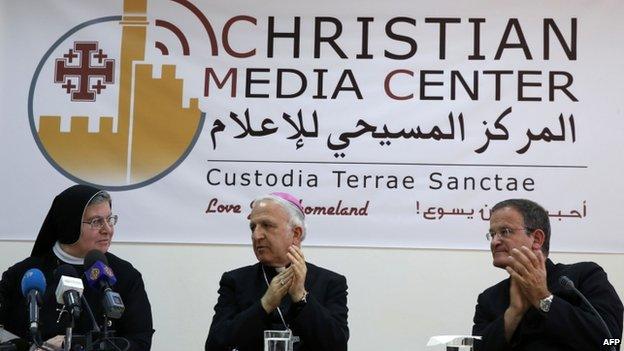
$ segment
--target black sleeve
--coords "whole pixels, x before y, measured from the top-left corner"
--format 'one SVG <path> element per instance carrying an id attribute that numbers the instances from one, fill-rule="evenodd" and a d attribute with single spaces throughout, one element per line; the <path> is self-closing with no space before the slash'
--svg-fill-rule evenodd
<path id="1" fill-rule="evenodd" d="M 592 314 L 589 308 L 582 304 L 578 305 L 573 304 L 562 298 L 555 296 L 549 312 L 543 316 L 542 326 L 548 334 L 565 344 L 569 350 L 576 350 L 581 351 L 593 349 L 597 349 L 597 345 L 601 347 L 607 335 L 599 319 Z M 577 287 L 581 292 L 595 308 L 605 321 L 613 338 L 620 338 L 622 334 L 622 328 L 623 310 L 622 303 L 613 287 L 609 282 L 606 274 L 602 268 L 593 262 L 578 280 Z"/>
<path id="2" fill-rule="evenodd" d="M 492 304 L 487 300 L 493 298 L 481 293 L 479 297 L 474 319 L 473 334 L 483 336 L 482 342 L 475 342 L 475 350 L 482 351 L 511 349 L 511 345 L 529 342 L 526 332 L 530 334 L 539 331 L 540 337 L 547 341 L 565 345 L 567 351 L 580 351 L 606 349 L 603 343 L 607 335 L 598 318 L 593 315 L 587 306 L 562 294 L 554 296 L 549 312 L 543 313 L 532 307 L 525 313 L 512 338 L 511 343 L 507 343 L 504 339 L 504 322 L 502 314 L 496 315 L 487 308 Z M 609 328 L 613 337 L 618 339 L 622 334 L 623 306 L 612 285 L 608 282 L 606 274 L 599 265 L 593 264 L 578 267 L 583 270 L 577 273 L 577 287 L 602 316 Z"/>
<path id="3" fill-rule="evenodd" d="M 130 342 L 130 346 L 129 351 L 148 351 L 151 347 L 152 336 L 154 332 L 152 319 L 151 306 L 147 296 L 142 278 L 140 273 L 136 272 L 137 276 L 133 280 L 130 285 L 129 291 L 123 295 L 125 309 L 124 313 L 117 325 L 117 336 L 125 338 Z"/>
<path id="4" fill-rule="evenodd" d="M 473 320 L 472 335 L 481 336 L 481 340 L 475 340 L 475 351 L 486 351 L 505 350 L 510 349 L 509 343 L 505 340 L 504 319 L 504 315 L 495 315 L 486 307 L 490 305 L 486 300 L 488 300 L 483 293 L 479 295 Z"/>
<path id="5" fill-rule="evenodd" d="M 26 311 L 21 309 L 23 298 L 21 291 L 20 281 L 21 277 L 20 270 L 13 266 L 3 273 L 0 282 L 0 325 L 8 332 L 20 337 L 19 342 L 26 346 L 29 342 L 26 315 Z"/>
<path id="6" fill-rule="evenodd" d="M 347 342 L 349 338 L 349 331 L 347 321 L 348 310 L 347 305 L 347 288 L 346 277 L 337 274 L 328 284 L 325 301 L 321 304 L 312 294 L 308 295 L 306 305 L 301 309 L 293 320 L 291 327 L 295 336 L 299 336 L 306 346 L 306 349 L 317 350 L 343 351 L 347 350 Z"/>
<path id="7" fill-rule="evenodd" d="M 13 266 L 2 274 L 2 278 L 0 281 L 0 325 L 3 325 L 6 330 L 12 333 L 25 337 L 26 327 L 26 322 L 25 317 L 26 313 L 24 310 L 24 316 L 16 316 L 16 310 L 22 299 L 18 274 Z M 21 329 L 16 327 L 21 324 L 25 325 Z"/>
<path id="8" fill-rule="evenodd" d="M 7 320 L 8 316 L 8 304 L 10 291 L 9 284 L 9 280 L 8 271 L 6 271 L 2 274 L 2 278 L 0 281 L 0 325 L 6 325 Z"/>
<path id="9" fill-rule="evenodd" d="M 268 315 L 264 310 L 259 300 L 246 309 L 240 312 L 236 298 L 236 285 L 234 280 L 228 273 L 224 273 L 220 281 L 219 295 L 217 303 L 214 308 L 215 312 L 205 345 L 205 351 L 213 351 L 230 350 L 234 348 L 244 349 L 245 348 L 253 348 L 262 343 L 263 333 L 268 323 Z"/>

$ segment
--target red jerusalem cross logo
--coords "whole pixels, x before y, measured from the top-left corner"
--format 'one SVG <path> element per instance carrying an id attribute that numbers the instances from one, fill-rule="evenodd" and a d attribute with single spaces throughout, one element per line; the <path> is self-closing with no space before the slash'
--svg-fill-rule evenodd
<path id="1" fill-rule="evenodd" d="M 71 101 L 95 101 L 96 94 L 100 94 L 102 90 L 106 88 L 105 85 L 114 83 L 114 59 L 108 59 L 103 50 L 98 48 L 98 42 L 74 42 L 74 48 L 69 50 L 63 57 L 56 59 L 55 66 L 55 72 L 54 83 L 62 83 L 61 87 L 66 90 L 66 94 L 71 94 Z"/>

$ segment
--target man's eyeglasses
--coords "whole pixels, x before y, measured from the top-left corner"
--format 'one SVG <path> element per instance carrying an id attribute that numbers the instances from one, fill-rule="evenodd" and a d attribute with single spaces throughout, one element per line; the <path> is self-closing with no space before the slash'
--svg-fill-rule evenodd
<path id="1" fill-rule="evenodd" d="M 492 230 L 489 230 L 486 234 L 486 238 L 488 241 L 492 241 L 497 234 L 499 238 L 504 239 L 509 237 L 515 232 L 519 230 L 522 230 L 527 232 L 531 232 L 533 230 L 525 227 L 523 228 L 514 228 L 516 229 L 504 227 L 496 231 Z"/>
<path id="2" fill-rule="evenodd" d="M 92 229 L 98 229 L 98 230 L 104 227 L 105 221 L 111 227 L 115 226 L 118 220 L 118 216 L 116 215 L 112 215 L 106 218 L 98 217 L 94 218 L 89 221 L 84 221 L 81 223 L 89 224 Z"/>

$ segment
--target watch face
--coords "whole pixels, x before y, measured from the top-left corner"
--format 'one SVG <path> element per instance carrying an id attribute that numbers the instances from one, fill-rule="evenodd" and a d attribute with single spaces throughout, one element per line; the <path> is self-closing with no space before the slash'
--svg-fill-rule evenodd
<path id="1" fill-rule="evenodd" d="M 544 312 L 548 312 L 550 308 L 552 300 L 552 295 L 548 297 L 541 300 L 540 299 L 539 305 L 540 303 L 540 310 L 542 310 Z"/>

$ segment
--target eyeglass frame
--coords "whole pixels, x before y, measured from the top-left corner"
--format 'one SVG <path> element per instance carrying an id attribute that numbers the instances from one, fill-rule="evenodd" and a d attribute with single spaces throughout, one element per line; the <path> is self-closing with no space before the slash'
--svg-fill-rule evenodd
<path id="1" fill-rule="evenodd" d="M 487 241 L 490 242 L 495 238 L 498 234 L 499 238 L 504 239 L 509 237 L 514 233 L 519 230 L 522 230 L 528 233 L 530 233 L 536 230 L 528 227 L 514 228 L 512 228 L 504 227 L 496 231 L 489 230 L 485 235 Z"/>
<path id="2" fill-rule="evenodd" d="M 99 230 L 103 228 L 104 227 L 104 223 L 107 223 L 111 228 L 115 226 L 117 224 L 118 220 L 118 215 L 114 214 L 111 215 L 105 218 L 101 217 L 97 217 L 93 218 L 89 221 L 81 221 L 81 223 L 88 224 L 89 224 L 91 229 L 95 229 Z M 96 221 L 102 221 L 100 226 L 93 223 Z"/>

